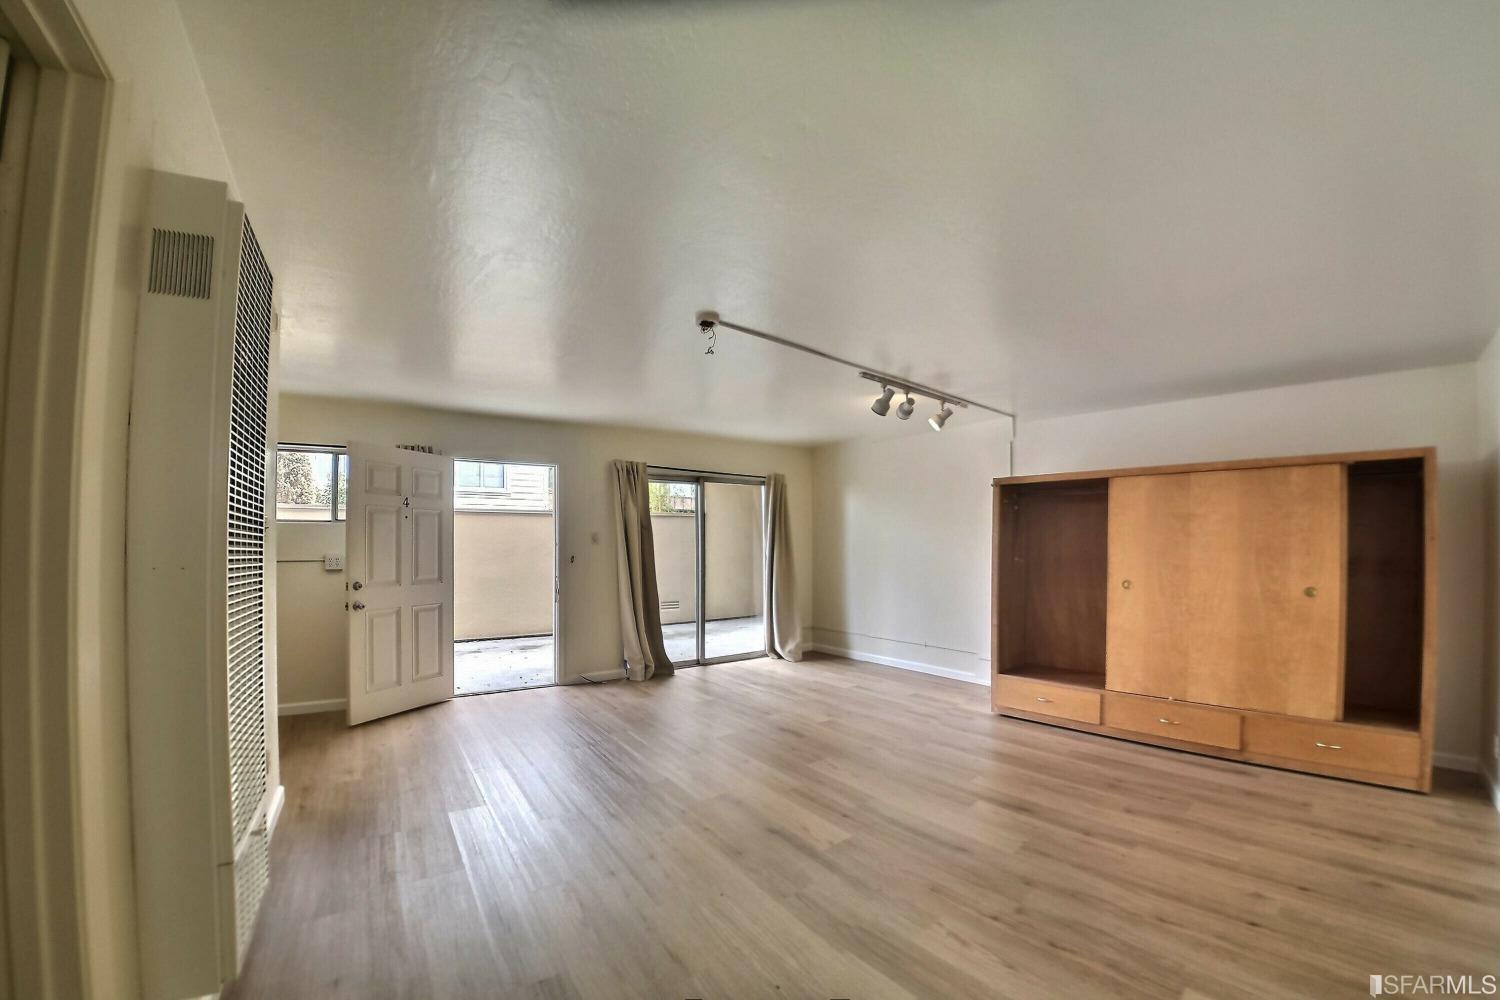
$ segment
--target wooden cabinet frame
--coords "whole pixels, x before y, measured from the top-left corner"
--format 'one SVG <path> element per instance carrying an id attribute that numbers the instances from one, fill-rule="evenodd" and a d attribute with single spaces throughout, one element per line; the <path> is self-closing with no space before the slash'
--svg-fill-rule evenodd
<path id="1" fill-rule="evenodd" d="M 992 584 L 992 710 L 998 714 L 1224 758 L 1421 791 L 1430 791 L 1436 682 L 1436 449 L 1412 448 L 998 478 L 993 483 Z M 1172 737 L 1171 713 L 1164 708 L 1161 734 L 1133 719 L 1131 729 L 1112 727 L 1104 706 L 1113 695 L 1106 679 L 1103 607 L 1111 584 L 1095 550 L 1109 542 L 1098 526 L 1108 513 L 1109 480 L 1126 477 L 1276 468 L 1338 464 L 1360 492 L 1346 491 L 1346 511 L 1360 510 L 1377 519 L 1395 511 L 1397 543 L 1389 544 L 1378 529 L 1369 545 L 1350 544 L 1344 567 L 1346 600 L 1353 558 L 1363 559 L 1361 601 L 1384 598 L 1380 588 L 1389 580 L 1404 639 L 1398 675 L 1343 658 L 1340 681 L 1359 675 L 1335 719 L 1314 719 L 1214 704 L 1208 708 L 1237 713 L 1243 720 L 1241 746 L 1219 746 Z M 1381 600 L 1362 614 L 1352 609 L 1344 633 L 1357 637 L 1364 627 L 1378 640 L 1392 602 Z M 1345 528 L 1346 541 L 1372 529 L 1351 516 Z M 1190 710 L 1192 702 L 1162 698 L 1160 704 Z"/>

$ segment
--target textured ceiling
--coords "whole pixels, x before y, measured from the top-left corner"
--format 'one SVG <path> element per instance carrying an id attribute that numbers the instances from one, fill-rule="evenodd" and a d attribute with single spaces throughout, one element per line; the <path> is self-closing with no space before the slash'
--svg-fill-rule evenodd
<path id="1" fill-rule="evenodd" d="M 1500 322 L 1500 4 L 1477 2 L 954 2 L 607 2 L 179 0 L 239 184 L 277 270 L 284 316 L 283 382 L 287 390 L 389 399 L 473 410 L 670 427 L 784 441 L 828 440 L 894 429 L 867 412 L 871 386 L 839 367 L 728 333 L 706 358 L 692 316 L 702 308 L 1031 417 L 1472 358 Z"/>

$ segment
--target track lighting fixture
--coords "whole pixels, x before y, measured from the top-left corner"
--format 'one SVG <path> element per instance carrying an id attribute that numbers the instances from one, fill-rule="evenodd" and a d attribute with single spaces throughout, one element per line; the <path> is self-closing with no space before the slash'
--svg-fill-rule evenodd
<path id="1" fill-rule="evenodd" d="M 904 421 L 910 418 L 915 409 L 915 395 L 938 401 L 940 408 L 927 422 L 936 431 L 941 431 L 954 412 L 954 407 L 974 408 L 1010 418 L 1014 427 L 1015 415 L 1011 412 L 958 396 L 940 388 L 899 378 L 883 372 L 872 370 L 853 361 L 786 338 L 722 319 L 718 313 L 710 310 L 699 312 L 696 317 L 697 329 L 707 340 L 706 354 L 715 354 L 717 327 L 723 327 L 772 344 L 801 352 L 858 371 L 860 377 L 880 385 L 882 392 L 871 404 L 871 411 L 882 418 L 889 413 L 894 396 L 899 390 L 906 397 L 896 410 L 898 418 Z"/>

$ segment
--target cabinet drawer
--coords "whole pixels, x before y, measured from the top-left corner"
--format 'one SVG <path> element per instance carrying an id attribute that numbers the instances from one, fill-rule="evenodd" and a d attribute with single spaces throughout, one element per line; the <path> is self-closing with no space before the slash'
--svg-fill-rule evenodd
<path id="1" fill-rule="evenodd" d="M 1410 778 L 1420 775 L 1421 747 L 1419 734 L 1373 727 L 1251 715 L 1246 718 L 1245 748 L 1249 751 L 1350 769 Z"/>
<path id="2" fill-rule="evenodd" d="M 1242 717 L 1237 712 L 1107 691 L 1104 701 L 1104 721 L 1107 726 L 1155 736 L 1229 749 L 1240 749 Z"/>
<path id="3" fill-rule="evenodd" d="M 1101 717 L 1100 692 L 1083 688 L 1013 677 L 999 674 L 995 679 L 996 687 L 996 704 L 1002 707 L 1098 725 Z"/>

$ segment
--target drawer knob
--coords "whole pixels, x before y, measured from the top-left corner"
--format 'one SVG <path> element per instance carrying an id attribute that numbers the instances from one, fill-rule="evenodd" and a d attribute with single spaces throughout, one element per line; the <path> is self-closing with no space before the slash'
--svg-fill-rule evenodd
<path id="1" fill-rule="evenodd" d="M 1131 589 L 1132 585 L 1132 581 L 1129 579 L 1124 579 L 1121 583 L 1122 589 Z"/>
<path id="2" fill-rule="evenodd" d="M 1311 598 L 1315 598 L 1318 593 L 1317 587 L 1313 586 L 1307 586 L 1303 591 L 1306 597 Z"/>
<path id="3" fill-rule="evenodd" d="M 1052 699 L 1040 696 L 1037 696 L 1035 700 L 1040 703 L 1051 703 Z"/>
<path id="4" fill-rule="evenodd" d="M 1325 742 L 1316 742 L 1315 746 L 1322 749 L 1333 750 L 1342 750 L 1343 748 L 1341 745 L 1324 743 Z"/>
<path id="5" fill-rule="evenodd" d="M 1174 720 L 1164 717 L 1159 717 L 1158 720 L 1159 723 L 1170 725 L 1179 725 L 1180 723 Z"/>

